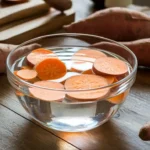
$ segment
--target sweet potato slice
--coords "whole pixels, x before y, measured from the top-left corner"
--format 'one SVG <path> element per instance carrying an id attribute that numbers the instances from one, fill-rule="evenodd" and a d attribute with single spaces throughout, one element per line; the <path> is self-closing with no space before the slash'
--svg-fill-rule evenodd
<path id="1" fill-rule="evenodd" d="M 73 76 L 80 75 L 79 73 L 75 72 L 68 72 L 65 74 L 66 75 L 58 79 L 52 80 L 50 81 L 58 82 L 64 84 L 67 79 Z"/>
<path id="2" fill-rule="evenodd" d="M 106 77 L 106 79 L 108 83 L 108 84 L 112 84 L 114 82 L 115 78 L 114 76 L 105 76 L 107 75 L 103 76 L 105 79 Z"/>
<path id="3" fill-rule="evenodd" d="M 115 76 L 122 75 L 128 72 L 128 68 L 125 62 L 121 60 L 111 57 L 106 57 L 104 58 L 95 59 L 97 60 L 94 62 L 93 68 L 93 72 L 98 75 L 104 74 L 107 75 L 113 75 Z"/>
<path id="4" fill-rule="evenodd" d="M 27 64 L 28 62 L 29 66 L 33 66 L 32 67 L 39 63 L 41 61 L 47 58 L 53 57 L 57 56 L 51 51 L 43 48 L 39 48 L 32 51 L 32 52 L 27 55 Z"/>
<path id="5" fill-rule="evenodd" d="M 81 73 L 83 74 L 94 74 L 92 70 L 93 69 L 88 69 L 90 70 L 86 70 Z"/>
<path id="6" fill-rule="evenodd" d="M 78 76 L 74 76 L 66 80 L 65 84 L 65 88 L 68 90 L 89 90 L 87 91 L 80 91 L 72 92 L 68 92 L 66 96 L 70 99 L 72 100 L 81 101 L 91 101 L 98 100 L 103 98 L 108 94 L 109 90 L 109 88 L 100 89 L 96 89 L 97 88 L 103 87 L 108 85 L 108 83 L 106 79 L 100 76 L 94 75 L 80 75 Z M 95 89 L 97 90 L 92 90 L 90 89 Z"/>
<path id="7" fill-rule="evenodd" d="M 74 57 L 80 56 L 84 57 L 95 58 L 96 59 L 102 57 L 107 57 L 107 55 L 100 51 L 92 49 L 82 49 L 78 51 L 74 54 L 73 58 Z"/>
<path id="8" fill-rule="evenodd" d="M 103 75 L 103 77 L 107 80 L 108 84 L 112 84 L 114 82 L 115 78 L 116 77 L 112 76 Z M 91 70 L 93 69 L 88 69 L 90 70 L 83 71 L 82 74 L 93 74 L 95 73 Z"/>
<path id="9" fill-rule="evenodd" d="M 35 70 L 37 71 L 38 75 L 38 77 L 42 80 L 52 80 L 57 79 L 62 77 L 66 74 L 67 70 L 65 64 L 60 60 L 56 58 L 49 58 L 45 59 L 35 66 Z"/>
<path id="10" fill-rule="evenodd" d="M 79 72 L 80 73 L 86 70 L 92 69 L 93 63 L 89 62 L 79 61 L 74 61 L 72 64 L 71 69 L 69 69 L 73 72 Z"/>
<path id="11" fill-rule="evenodd" d="M 38 99 L 46 101 L 58 101 L 63 100 L 63 99 L 65 96 L 65 92 L 63 91 L 56 91 L 59 90 L 63 90 L 64 88 L 64 86 L 60 83 L 55 82 L 51 81 L 37 81 L 39 82 L 35 82 L 34 85 L 43 87 L 44 88 L 50 88 L 49 90 L 40 88 L 37 87 L 29 88 L 29 91 L 32 96 Z M 51 89 L 56 89 L 54 90 L 50 90 Z"/>
<path id="12" fill-rule="evenodd" d="M 114 104 L 118 104 L 122 103 L 125 99 L 125 98 L 127 95 L 129 91 L 128 90 L 126 91 L 125 92 L 113 97 L 108 99 L 108 101 Z"/>
<path id="13" fill-rule="evenodd" d="M 21 69 L 32 69 L 32 67 L 26 66 L 22 66 Z"/>
<path id="14" fill-rule="evenodd" d="M 73 61 L 71 68 L 71 71 L 80 72 L 82 72 L 88 70 L 92 68 L 92 64 L 95 60 L 95 59 L 103 57 L 107 57 L 104 53 L 97 50 L 91 49 L 82 49 L 78 51 L 73 55 L 72 59 Z"/>
<path id="15" fill-rule="evenodd" d="M 27 69 L 24 69 L 14 72 L 15 74 L 16 75 L 20 78 L 24 80 L 30 81 L 31 80 L 35 79 L 37 76 L 37 72 L 34 70 Z"/>
<path id="16" fill-rule="evenodd" d="M 17 95 L 15 96 L 21 96 L 19 97 L 24 96 L 25 96 L 23 93 L 17 90 L 16 90 L 15 94 Z"/>

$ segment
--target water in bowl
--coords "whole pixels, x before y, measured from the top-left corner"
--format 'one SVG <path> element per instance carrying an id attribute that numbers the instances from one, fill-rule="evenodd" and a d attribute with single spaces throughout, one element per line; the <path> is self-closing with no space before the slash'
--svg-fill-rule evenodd
<path id="1" fill-rule="evenodd" d="M 20 87 L 20 91 L 16 91 L 16 95 L 18 98 L 20 102 L 25 109 L 30 115 L 31 117 L 43 125 L 50 128 L 61 131 L 74 132 L 84 131 L 89 130 L 98 126 L 102 124 L 108 120 L 116 113 L 120 106 L 123 102 L 128 94 L 129 89 L 127 86 L 126 88 L 118 87 L 112 90 L 112 92 L 110 96 L 103 99 L 97 101 L 87 102 L 71 101 L 64 98 L 64 100 L 60 102 L 52 101 L 49 102 L 38 99 L 31 96 L 29 92 L 27 87 Z M 82 47 L 66 48 L 68 47 L 62 48 L 58 47 L 60 48 L 49 48 L 49 49 L 54 51 L 61 60 L 66 64 L 68 71 L 71 67 L 72 63 L 72 55 Z M 26 64 L 26 56 L 23 56 L 23 57 L 17 60 L 12 67 L 12 72 L 19 69 Z M 101 51 L 109 56 L 118 58 L 124 61 L 126 61 L 122 58 L 112 53 L 103 50 Z M 129 72 L 127 73 L 130 73 L 132 69 L 130 65 L 127 63 Z M 121 103 L 116 103 L 112 102 L 114 98 L 115 99 Z"/>

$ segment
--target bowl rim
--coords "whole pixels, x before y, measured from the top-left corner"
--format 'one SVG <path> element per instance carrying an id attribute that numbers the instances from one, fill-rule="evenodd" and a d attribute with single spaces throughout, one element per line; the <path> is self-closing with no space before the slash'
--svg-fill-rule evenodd
<path id="1" fill-rule="evenodd" d="M 29 87 L 45 89 L 46 90 L 58 91 L 67 92 L 85 92 L 98 90 L 102 89 L 109 88 L 116 86 L 125 82 L 131 79 L 132 79 L 133 75 L 136 73 L 137 69 L 138 63 L 137 59 L 135 55 L 129 48 L 122 44 L 111 39 L 100 36 L 88 34 L 76 33 L 59 33 L 57 34 L 50 34 L 37 37 L 24 42 L 19 45 L 9 53 L 9 54 L 6 61 L 7 72 L 13 79 L 17 80 L 25 86 Z M 20 77 L 15 76 L 11 70 L 11 68 L 9 64 L 10 58 L 14 51 L 23 46 L 28 44 L 29 43 L 36 42 L 36 41 L 44 38 L 57 37 L 64 37 L 62 36 L 71 37 L 81 36 L 100 39 L 114 43 L 120 46 L 130 53 L 134 59 L 135 63 L 134 66 L 129 74 L 124 78 L 114 83 L 110 84 L 109 85 L 96 88 L 92 89 L 79 89 L 74 90 L 58 89 L 49 88 L 35 85 L 19 78 Z M 60 46 L 55 46 L 58 47 Z M 82 46 L 85 47 L 87 46 Z M 61 47 L 63 47 L 62 45 Z M 68 47 L 70 47 L 69 45 Z M 77 45 L 76 47 L 78 47 Z M 81 45 L 80 47 L 82 47 Z"/>

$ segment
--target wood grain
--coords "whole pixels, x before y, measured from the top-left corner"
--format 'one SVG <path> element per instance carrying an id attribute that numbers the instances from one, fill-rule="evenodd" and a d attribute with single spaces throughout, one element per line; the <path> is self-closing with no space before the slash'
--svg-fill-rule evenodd
<path id="1" fill-rule="evenodd" d="M 150 121 L 150 103 L 149 99 L 150 95 L 150 69 L 144 68 L 139 68 L 136 81 L 126 101 L 119 111 L 120 115 L 119 117 L 115 116 L 112 120 L 97 128 L 87 132 L 77 133 L 69 133 L 59 132 L 48 129 L 46 130 L 50 133 L 52 133 L 63 139 L 69 143 L 81 149 L 86 150 L 150 150 L 150 142 L 145 142 L 141 140 L 138 136 L 139 129 L 141 128 L 144 123 Z M 18 101 L 13 92 L 12 88 L 9 84 L 5 75 L 0 75 L 0 104 L 6 107 L 25 118 L 31 122 L 36 123 L 28 115 L 24 110 Z M 77 19 L 85 18 L 84 17 L 92 12 L 92 4 L 90 0 L 86 2 L 86 0 L 81 1 L 74 0 L 75 4 L 76 10 L 79 10 Z M 80 7 L 84 5 L 83 12 Z M 41 130 L 44 129 L 44 127 L 41 127 Z M 35 129 L 34 132 L 38 132 Z M 24 131 L 20 131 L 20 135 L 21 133 Z M 23 128 L 26 129 L 24 125 Z M 19 148 L 15 148 L 17 149 L 19 150 Z M 33 141 L 36 142 L 38 141 Z"/>
<path id="2" fill-rule="evenodd" d="M 4 24 L 9 23 L 16 20 L 22 19 L 26 17 L 35 15 L 36 14 L 40 14 L 44 12 L 48 11 L 49 7 L 43 0 L 29 0 L 29 1 L 25 3 L 21 3 L 16 5 L 1 5 L 1 2 L 0 5 L 0 26 Z"/>
<path id="3" fill-rule="evenodd" d="M 59 150 L 76 150 L 78 149 L 74 147 L 65 142 L 57 137 L 42 129 L 34 124 L 30 122 L 4 107 L 0 105 L 0 149 L 3 150 L 46 150 L 50 149 Z"/>
<path id="4" fill-rule="evenodd" d="M 142 125 L 150 120 L 150 103 L 149 99 L 150 95 L 150 87 L 149 89 L 150 80 L 146 80 L 150 74 L 150 70 L 144 69 L 140 69 L 138 72 L 137 80 L 132 89 L 125 103 L 120 110 L 120 116 L 112 119 L 112 120 L 102 126 L 90 131 L 81 133 L 69 133 L 59 132 L 48 129 L 45 129 L 52 133 L 58 136 L 72 144 L 81 149 L 92 150 L 104 149 L 107 150 L 148 150 L 150 146 L 150 143 L 141 141 L 138 135 L 139 130 L 142 126 Z M 13 92 L 12 88 L 7 81 L 6 75 L 5 77 L 3 74 L 0 78 L 1 87 L 0 88 L 0 103 L 5 106 L 26 118 L 32 121 L 33 121 L 24 110 L 18 101 Z M 142 78 L 143 80 L 140 79 Z"/>
<path id="5" fill-rule="evenodd" d="M 0 42 L 3 43 L 19 44 L 23 42 L 31 39 L 42 35 L 51 33 L 61 28 L 62 28 L 63 25 L 71 23 L 73 20 L 74 22 L 74 13 L 73 9 L 71 9 L 67 10 L 62 13 L 59 11 L 54 9 L 50 9 L 48 13 L 38 16 L 30 17 L 26 19 L 23 19 L 19 21 L 13 22 L 10 24 L 8 24 L 0 28 Z"/>

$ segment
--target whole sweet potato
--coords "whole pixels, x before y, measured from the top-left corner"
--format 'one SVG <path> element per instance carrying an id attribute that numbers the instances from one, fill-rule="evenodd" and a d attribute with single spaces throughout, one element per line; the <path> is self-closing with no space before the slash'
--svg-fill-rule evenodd
<path id="1" fill-rule="evenodd" d="M 129 42 L 120 42 L 123 44 L 133 51 L 136 56 L 138 60 L 139 65 L 144 66 L 150 67 L 150 38 L 146 39 L 142 39 Z"/>
<path id="2" fill-rule="evenodd" d="M 146 124 L 140 129 L 139 136 L 140 138 L 145 141 L 149 141 L 150 139 L 150 122 Z"/>
<path id="3" fill-rule="evenodd" d="M 80 33 L 92 34 L 106 37 L 118 41 L 130 41 L 139 39 L 143 38 L 147 38 L 150 37 L 150 17 L 144 13 L 132 10 L 126 8 L 114 7 L 115 8 L 110 8 L 98 11 L 87 18 L 78 22 L 73 23 L 64 27 L 65 28 L 67 32 Z"/>
<path id="4" fill-rule="evenodd" d="M 135 41 L 127 42 L 121 42 L 119 43 L 123 44 L 133 51 L 136 56 L 137 57 L 139 66 L 143 66 L 150 67 L 150 38 L 146 39 L 136 40 Z M 96 46 L 96 47 L 108 50 L 112 50 L 111 51 L 120 55 L 125 56 L 125 55 L 121 49 L 121 47 L 115 44 L 108 42 L 99 42 L 101 43 L 97 43 L 93 45 Z"/>
<path id="5" fill-rule="evenodd" d="M 0 73 L 3 73 L 5 71 L 6 65 L 6 59 L 10 51 L 16 47 L 16 45 L 6 44 L 4 44 L 0 43 Z"/>

